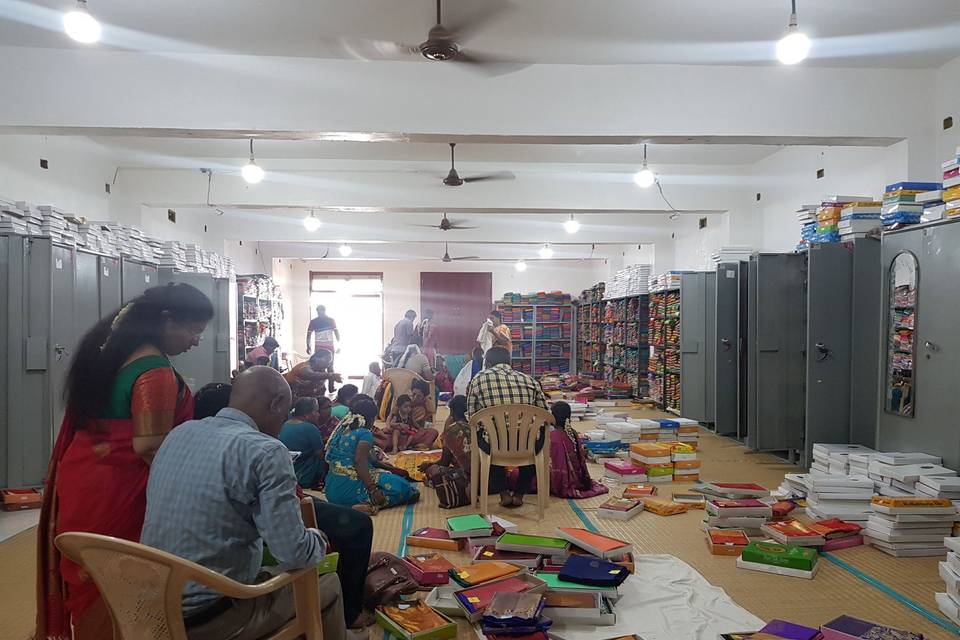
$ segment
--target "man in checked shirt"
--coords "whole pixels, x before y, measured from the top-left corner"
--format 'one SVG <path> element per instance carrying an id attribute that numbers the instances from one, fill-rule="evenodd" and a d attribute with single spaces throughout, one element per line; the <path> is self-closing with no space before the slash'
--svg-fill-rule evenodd
<path id="1" fill-rule="evenodd" d="M 510 364 L 511 356 L 509 351 L 502 347 L 492 347 L 486 352 L 483 369 L 472 379 L 467 389 L 468 415 L 487 407 L 509 404 L 526 404 L 548 409 L 546 398 L 538 381 L 526 374 L 513 370 Z M 520 467 L 516 484 L 513 491 L 509 491 L 505 467 L 493 465 L 490 472 L 490 490 L 500 492 L 500 504 L 505 507 L 517 507 L 523 505 L 523 496 L 530 490 L 535 474 L 535 466 L 529 465 Z M 487 454 L 491 450 L 482 430 L 478 434 L 477 446 Z M 536 442 L 536 452 L 541 452 L 546 436 L 546 425 L 543 425 Z"/>

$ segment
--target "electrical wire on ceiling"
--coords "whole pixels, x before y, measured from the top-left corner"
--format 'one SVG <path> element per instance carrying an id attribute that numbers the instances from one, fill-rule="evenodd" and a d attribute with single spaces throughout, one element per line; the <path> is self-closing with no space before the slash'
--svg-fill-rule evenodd
<path id="1" fill-rule="evenodd" d="M 656 185 L 661 198 L 671 211 L 669 218 L 670 220 L 674 220 L 678 219 L 680 214 L 680 210 L 676 209 L 669 201 L 666 197 L 663 190 L 659 177 L 655 182 Z"/>

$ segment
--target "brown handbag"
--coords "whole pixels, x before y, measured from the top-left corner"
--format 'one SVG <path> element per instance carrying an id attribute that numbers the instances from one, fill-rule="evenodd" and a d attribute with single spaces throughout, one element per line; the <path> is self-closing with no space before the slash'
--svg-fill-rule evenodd
<path id="1" fill-rule="evenodd" d="M 384 552 L 375 552 L 371 554 L 364 589 L 364 602 L 369 609 L 373 609 L 380 605 L 397 603 L 402 596 L 418 592 L 419 586 L 404 563 L 395 555 Z"/>

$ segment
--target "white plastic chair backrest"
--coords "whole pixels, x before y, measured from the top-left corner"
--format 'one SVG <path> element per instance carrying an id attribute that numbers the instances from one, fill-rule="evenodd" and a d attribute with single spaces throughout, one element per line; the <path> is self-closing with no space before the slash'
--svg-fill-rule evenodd
<path id="1" fill-rule="evenodd" d="M 482 428 L 490 445 L 490 457 L 511 458 L 529 458 L 535 455 L 535 445 L 543 426 L 553 422 L 552 413 L 534 405 L 512 404 L 489 407 L 476 412 L 470 416 L 470 425 L 475 428 Z"/>

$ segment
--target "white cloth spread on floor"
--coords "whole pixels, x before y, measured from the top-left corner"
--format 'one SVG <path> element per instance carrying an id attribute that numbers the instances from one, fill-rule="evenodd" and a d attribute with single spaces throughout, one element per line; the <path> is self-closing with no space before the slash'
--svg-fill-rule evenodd
<path id="1" fill-rule="evenodd" d="M 714 640 L 724 633 L 760 630 L 766 623 L 738 605 L 722 589 L 712 585 L 689 565 L 672 555 L 636 555 L 636 572 L 620 586 L 621 597 L 614 606 L 617 617 L 617 625 L 607 627 L 555 624 L 550 631 L 550 635 L 562 640 L 593 640 L 635 634 L 646 640 Z"/>

